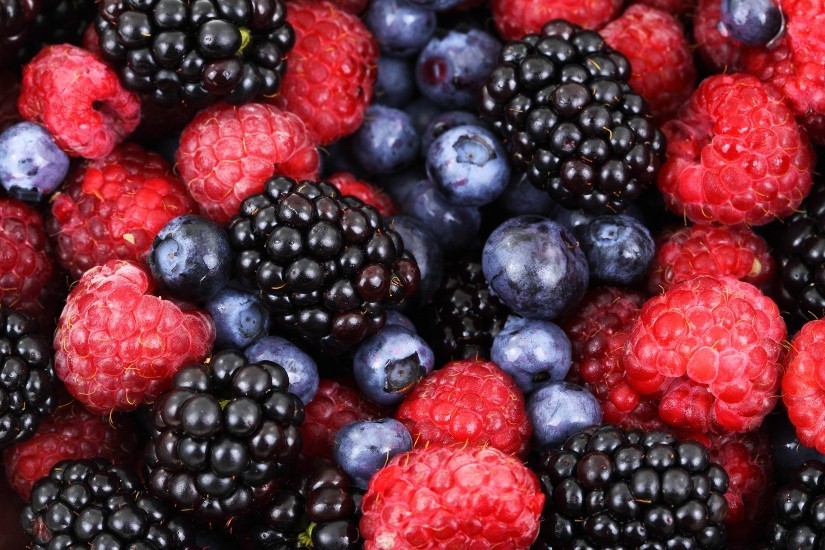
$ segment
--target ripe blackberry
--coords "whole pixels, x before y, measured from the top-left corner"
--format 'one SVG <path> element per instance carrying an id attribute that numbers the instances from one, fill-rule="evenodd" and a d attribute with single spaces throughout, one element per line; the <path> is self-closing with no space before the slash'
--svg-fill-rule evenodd
<path id="1" fill-rule="evenodd" d="M 825 464 L 817 460 L 811 460 L 804 463 L 795 473 L 793 481 L 779 488 L 774 498 L 774 514 L 768 525 L 768 544 L 771 549 L 807 549 L 822 548 L 825 543 Z"/>
<path id="2" fill-rule="evenodd" d="M 32 538 L 34 550 L 65 548 L 117 548 L 188 549 L 194 542 L 194 534 L 191 528 L 159 501 L 143 490 L 136 476 L 102 459 L 61 461 L 52 469 L 50 475 L 37 482 L 32 491 L 30 501 L 21 514 L 21 521 L 24 531 Z"/>
<path id="3" fill-rule="evenodd" d="M 152 493 L 179 509 L 190 512 L 204 524 L 219 524 L 244 515 L 267 500 L 288 468 L 298 455 L 301 446 L 300 427 L 305 412 L 300 399 L 288 391 L 289 380 L 286 371 L 279 365 L 266 361 L 249 365 L 241 351 L 227 350 L 214 355 L 207 365 L 188 365 L 176 374 L 172 388 L 157 401 L 152 412 L 153 433 L 145 454 L 145 478 Z"/>
<path id="4" fill-rule="evenodd" d="M 233 105 L 249 102 L 260 96 L 271 96 L 276 93 L 286 69 L 285 57 L 294 44 L 294 32 L 286 20 L 286 7 L 282 0 L 150 0 L 143 2 L 135 0 L 101 0 L 96 23 L 101 55 L 117 68 L 124 86 L 130 90 L 148 95 L 159 105 L 170 107 L 182 104 L 203 105 L 220 97 Z"/>
<path id="5" fill-rule="evenodd" d="M 655 180 L 665 151 L 665 137 L 651 122 L 646 101 L 628 86 L 631 68 L 626 57 L 608 46 L 600 35 L 563 20 L 554 20 L 545 24 L 540 35 L 531 34 L 504 46 L 499 63 L 482 88 L 479 114 L 493 124 L 505 141 L 514 164 L 525 170 L 531 182 L 569 209 L 583 209 L 592 213 L 620 212 Z"/>
<path id="6" fill-rule="evenodd" d="M 241 204 L 239 214 L 230 221 L 228 227 L 230 242 L 236 253 L 235 264 L 236 273 L 246 285 L 256 290 L 273 313 L 276 322 L 327 352 L 334 353 L 359 342 L 383 327 L 385 320 L 384 306 L 398 305 L 411 296 L 419 286 L 420 274 L 416 262 L 405 250 L 400 236 L 386 224 L 376 209 L 351 196 L 342 196 L 333 184 L 298 181 L 285 177 L 274 177 L 267 180 L 263 193 L 250 196 Z"/>
<path id="7" fill-rule="evenodd" d="M 541 548 L 722 548 L 726 542 L 725 520 L 728 509 L 724 495 L 728 486 L 728 476 L 722 467 L 710 461 L 706 447 L 695 441 L 679 442 L 667 431 L 623 431 L 613 426 L 605 425 L 575 435 L 568 439 L 560 450 L 545 452 L 536 471 L 547 498 L 539 541 Z"/>
<path id="8" fill-rule="evenodd" d="M 0 0 L 0 37 L 0 66 L 16 64 L 23 64 L 31 59 L 41 48 L 44 44 L 77 43 L 91 19 L 94 12 L 94 3 L 90 0 Z"/>
<path id="9" fill-rule="evenodd" d="M 480 262 L 472 258 L 466 258 L 448 266 L 442 283 L 432 300 L 423 312 L 420 325 L 425 338 L 435 353 L 439 364 L 443 364 L 452 360 L 479 358 L 489 359 L 493 338 L 500 332 L 509 314 L 509 309 L 489 290 L 485 280 Z"/>
<path id="10" fill-rule="evenodd" d="M 51 342 L 42 336 L 36 320 L 28 314 L 0 306 L 0 448 L 6 447 L 15 442 L 26 439 L 33 434 L 41 418 L 51 413 L 55 406 L 54 383 L 54 374 L 52 362 L 53 352 Z"/>

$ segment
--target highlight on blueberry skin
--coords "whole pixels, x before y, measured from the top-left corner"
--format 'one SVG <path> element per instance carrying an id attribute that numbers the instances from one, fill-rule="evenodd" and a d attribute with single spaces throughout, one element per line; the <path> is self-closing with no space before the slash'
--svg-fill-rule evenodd
<path id="1" fill-rule="evenodd" d="M 636 219 L 624 214 L 599 216 L 580 231 L 580 244 L 587 257 L 591 278 L 609 285 L 629 286 L 639 282 L 645 275 L 655 255 L 655 242 L 648 229 Z"/>
<path id="2" fill-rule="evenodd" d="M 526 403 L 526 410 L 534 429 L 533 438 L 537 447 L 542 449 L 557 448 L 570 436 L 588 427 L 600 424 L 602 420 L 602 410 L 598 401 L 591 393 L 581 386 L 563 381 L 545 384 L 529 396 Z"/>
<path id="3" fill-rule="evenodd" d="M 250 345 L 268 334 L 271 324 L 270 312 L 256 295 L 230 287 L 226 287 L 205 303 L 204 307 L 213 319 L 216 331 L 215 344 L 219 346 L 242 349 Z"/>
<path id="4" fill-rule="evenodd" d="M 333 455 L 336 462 L 353 480 L 355 486 L 365 490 L 370 479 L 378 470 L 384 467 L 391 458 L 398 454 L 412 450 L 413 441 L 410 433 L 402 423 L 391 418 L 377 420 L 357 421 L 346 425 L 338 431 L 333 442 Z"/>
<path id="5" fill-rule="evenodd" d="M 364 23 L 379 43 L 383 54 L 399 57 L 408 57 L 417 54 L 427 43 L 435 31 L 436 25 L 436 14 L 432 11 L 415 5 L 405 0 L 372 0 L 363 16 Z"/>
<path id="6" fill-rule="evenodd" d="M 774 0 L 721 0 L 721 18 L 719 26 L 721 32 L 748 46 L 758 46 L 770 43 L 782 34 L 784 26 L 784 16 Z"/>
<path id="7" fill-rule="evenodd" d="M 250 363 L 257 363 L 263 361 L 270 361 L 279 365 L 286 371 L 289 379 L 289 391 L 299 397 L 305 405 L 311 401 L 317 391 L 319 384 L 319 376 L 318 367 L 314 359 L 290 341 L 276 336 L 265 336 L 244 350 L 244 354 Z"/>
<path id="8" fill-rule="evenodd" d="M 352 151 L 355 158 L 364 169 L 373 174 L 388 174 L 400 171 L 409 166 L 418 156 L 420 137 L 409 115 L 403 111 L 382 105 L 372 105 L 366 110 L 364 122 L 352 137 Z"/>
<path id="9" fill-rule="evenodd" d="M 70 165 L 69 157 L 57 146 L 49 132 L 42 126 L 29 122 L 21 122 L 6 129 L 0 136 L 0 184 L 12 196 L 29 203 L 36 203 L 54 191 L 66 177 Z"/>
<path id="10" fill-rule="evenodd" d="M 416 219 L 438 236 L 441 245 L 445 252 L 453 252 L 460 251 L 470 245 L 475 238 L 481 226 L 481 213 L 477 207 L 461 206 L 451 203 L 436 187 L 431 181 L 425 179 L 418 182 L 407 191 L 406 197 L 401 206 L 402 212 Z"/>
<path id="11" fill-rule="evenodd" d="M 386 223 L 401 236 L 407 251 L 415 257 L 420 273 L 419 289 L 413 299 L 414 303 L 425 304 L 433 297 L 441 282 L 444 272 L 444 255 L 437 239 L 421 222 L 409 216 L 400 215 L 388 218 Z"/>

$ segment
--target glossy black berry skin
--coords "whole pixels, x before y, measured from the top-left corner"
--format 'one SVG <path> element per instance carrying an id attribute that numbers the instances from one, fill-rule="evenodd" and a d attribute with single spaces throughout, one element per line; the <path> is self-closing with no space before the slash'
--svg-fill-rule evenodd
<path id="1" fill-rule="evenodd" d="M 606 425 L 574 435 L 558 450 L 546 452 L 535 469 L 547 498 L 537 548 L 579 548 L 583 549 L 626 548 L 724 548 L 726 540 L 725 522 L 728 508 L 724 495 L 728 486 L 728 477 L 724 469 L 710 461 L 705 446 L 693 441 L 677 441 L 673 435 L 664 431 L 645 432 L 637 431 L 625 432 L 615 427 Z"/>
<path id="2" fill-rule="evenodd" d="M 213 355 L 208 364 L 186 366 L 175 375 L 173 388 L 159 398 L 152 411 L 153 434 L 145 453 L 145 478 L 152 494 L 193 515 L 200 523 L 216 526 L 246 514 L 268 499 L 300 451 L 301 441 L 299 429 L 305 415 L 301 400 L 288 391 L 289 377 L 281 366 L 266 360 L 249 365 L 241 351 L 228 350 Z"/>
<path id="3" fill-rule="evenodd" d="M 104 59 L 117 67 L 124 86 L 147 97 L 163 107 L 182 105 L 202 106 L 220 98 L 234 105 L 249 102 L 260 96 L 270 96 L 276 93 L 286 69 L 286 56 L 294 44 L 294 31 L 286 21 L 286 5 L 280 0 L 103 0 L 99 3 L 96 25 L 101 53 Z"/>
<path id="4" fill-rule="evenodd" d="M 0 306 L 0 448 L 28 438 L 33 434 L 41 418 L 51 413 L 55 408 L 54 374 L 52 361 L 53 353 L 51 342 L 40 333 L 36 320 L 27 314 Z"/>
<path id="5" fill-rule="evenodd" d="M 147 493 L 134 474 L 101 459 L 61 461 L 52 469 L 50 475 L 37 482 L 32 490 L 30 502 L 21 512 L 21 523 L 24 531 L 31 537 L 33 550 L 50 550 L 60 548 L 182 550 L 190 548 L 194 541 L 194 530 L 164 504 Z"/>
<path id="6" fill-rule="evenodd" d="M 795 473 L 791 482 L 779 488 L 774 497 L 774 514 L 768 526 L 768 545 L 774 549 L 817 549 L 825 546 L 825 464 L 817 460 L 811 460 L 804 463 Z"/>
<path id="7" fill-rule="evenodd" d="M 341 195 L 333 185 L 325 182 L 296 181 L 285 177 L 275 177 L 267 181 L 264 193 L 253 195 L 244 200 L 237 215 L 228 224 L 229 239 L 235 254 L 235 275 L 257 293 L 272 312 L 276 323 L 326 352 L 335 353 L 359 342 L 383 327 L 385 319 L 384 307 L 399 305 L 414 294 L 420 282 L 420 273 L 414 258 L 405 252 L 401 237 L 385 223 L 377 211 L 354 197 Z"/>
<path id="8" fill-rule="evenodd" d="M 649 119 L 647 103 L 628 86 L 631 70 L 627 57 L 607 46 L 600 35 L 562 20 L 554 20 L 545 24 L 540 35 L 527 35 L 522 40 L 511 42 L 503 48 L 498 64 L 481 89 L 480 116 L 492 123 L 504 140 L 514 164 L 524 170 L 532 183 L 567 208 L 585 210 L 592 213 L 616 213 L 623 210 L 648 186 L 655 182 L 665 150 L 665 137 Z"/>

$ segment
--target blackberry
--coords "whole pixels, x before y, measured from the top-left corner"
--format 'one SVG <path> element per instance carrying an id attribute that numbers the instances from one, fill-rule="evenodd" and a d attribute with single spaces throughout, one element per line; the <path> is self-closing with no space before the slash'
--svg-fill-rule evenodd
<path id="1" fill-rule="evenodd" d="M 649 185 L 655 181 L 665 150 L 665 137 L 651 122 L 646 101 L 628 86 L 631 68 L 626 57 L 608 46 L 600 35 L 563 20 L 554 20 L 545 24 L 540 35 L 531 34 L 504 46 L 497 66 L 481 89 L 480 116 L 492 123 L 504 140 L 514 164 L 524 170 L 533 185 L 543 190 L 568 209 L 582 209 L 596 214 L 621 212 Z"/>
<path id="2" fill-rule="evenodd" d="M 24 531 L 32 538 L 34 550 L 65 548 L 79 548 L 188 549 L 194 542 L 194 531 L 162 503 L 144 491 L 136 476 L 102 459 L 61 461 L 52 469 L 50 475 L 37 482 L 32 491 L 29 504 L 21 512 L 21 521 Z"/>
<path id="3" fill-rule="evenodd" d="M 266 181 L 264 193 L 249 196 L 241 205 L 239 214 L 229 222 L 228 229 L 231 244 L 235 252 L 235 271 L 242 282 L 259 294 L 278 324 L 328 353 L 336 353 L 378 331 L 385 323 L 384 306 L 398 305 L 413 295 L 419 284 L 420 274 L 414 258 L 405 251 L 401 237 L 385 223 L 376 209 L 351 196 L 343 196 L 332 184 L 325 182 L 296 181 L 286 177 L 274 177 Z"/>
<path id="4" fill-rule="evenodd" d="M 174 379 L 173 388 L 161 396 L 152 410 L 153 433 L 145 454 L 145 478 L 153 494 L 179 509 L 189 511 L 203 524 L 220 524 L 249 513 L 268 499 L 298 454 L 301 446 L 300 427 L 305 413 L 301 400 L 288 391 L 289 380 L 286 372 L 280 365 L 267 361 L 248 365 L 241 351 L 227 350 L 214 355 L 207 365 L 191 365 L 179 370 Z"/>
<path id="5" fill-rule="evenodd" d="M 544 519 L 538 541 L 538 548 L 637 548 L 654 549 L 677 548 L 722 548 L 726 538 L 725 522 L 728 506 L 724 495 L 728 487 L 728 476 L 722 467 L 710 461 L 706 447 L 694 441 L 679 442 L 667 431 L 625 431 L 606 425 L 574 435 L 566 441 L 560 450 L 545 452 L 536 471 L 546 497 Z"/>
<path id="6" fill-rule="evenodd" d="M 44 44 L 78 43 L 86 27 L 91 20 L 94 13 L 94 3 L 90 0 L 0 0 L 0 66 L 11 65 L 22 65 L 31 59 L 41 48 Z"/>
<path id="7" fill-rule="evenodd" d="M 825 464 L 817 460 L 806 461 L 795 473 L 793 481 L 779 488 L 774 498 L 774 515 L 768 525 L 768 545 L 774 549 L 815 549 L 825 547 Z"/>
<path id="8" fill-rule="evenodd" d="M 28 438 L 34 433 L 41 418 L 51 413 L 55 406 L 54 374 L 52 362 L 53 352 L 51 342 L 41 334 L 36 320 L 27 314 L 0 306 L 0 448 Z"/>
<path id="9" fill-rule="evenodd" d="M 161 106 L 172 107 L 180 104 L 201 106 L 220 98 L 235 105 L 249 102 L 260 96 L 270 96 L 276 93 L 286 69 L 286 55 L 295 43 L 294 31 L 287 21 L 285 3 L 279 0 L 103 0 L 99 4 L 96 25 L 102 57 L 117 68 L 124 86 L 149 98 Z"/>
<path id="10" fill-rule="evenodd" d="M 420 324 L 424 336 L 436 355 L 438 364 L 442 364 L 455 359 L 489 358 L 493 339 L 503 327 L 509 314 L 509 310 L 495 295 L 490 292 L 484 277 L 480 261 L 473 258 L 466 258 L 460 261 L 448 265 L 440 287 L 432 300 L 424 310 Z"/>

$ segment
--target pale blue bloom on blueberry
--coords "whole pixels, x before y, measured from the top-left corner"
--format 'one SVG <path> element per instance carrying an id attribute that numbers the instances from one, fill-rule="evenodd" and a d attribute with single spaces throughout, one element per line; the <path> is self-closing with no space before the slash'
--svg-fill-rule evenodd
<path id="1" fill-rule="evenodd" d="M 406 105 L 403 110 L 412 118 L 414 126 L 419 134 L 423 134 L 427 127 L 433 119 L 442 113 L 443 109 L 424 97 L 419 97 Z"/>
<path id="2" fill-rule="evenodd" d="M 721 14 L 720 29 L 736 40 L 748 46 L 758 46 L 768 43 L 780 33 L 784 23 L 782 13 L 774 0 L 721 0 Z"/>
<path id="3" fill-rule="evenodd" d="M 624 214 L 600 216 L 596 218 L 582 230 L 579 241 L 587 258 L 591 277 L 595 280 L 608 285 L 630 286 L 640 281 L 647 271 L 655 254 L 655 243 L 648 229 L 636 219 Z"/>
<path id="4" fill-rule="evenodd" d="M 602 410 L 599 403 L 593 395 L 583 387 L 567 382 L 559 381 L 546 384 L 527 397 L 526 410 L 533 427 L 533 438 L 536 446 L 542 449 L 557 448 L 570 436 L 589 427 L 600 424 L 602 420 Z"/>
<path id="5" fill-rule="evenodd" d="M 390 57 L 383 55 L 378 60 L 378 72 L 374 90 L 375 97 L 374 103 L 400 109 L 410 102 L 415 95 L 417 90 L 414 80 L 414 67 L 409 60 Z"/>
<path id="6" fill-rule="evenodd" d="M 436 16 L 432 11 L 422 8 L 404 0 L 372 0 L 362 17 L 366 25 L 378 42 L 383 53 L 394 56 L 408 56 L 415 55 L 425 46 L 432 36 L 436 27 Z"/>
<path id="7" fill-rule="evenodd" d="M 392 216 L 388 221 L 390 226 L 401 236 L 406 251 L 413 255 L 418 265 L 420 273 L 420 282 L 418 291 L 414 299 L 416 303 L 423 304 L 430 300 L 440 285 L 444 269 L 444 256 L 438 241 L 430 231 L 416 219 L 409 216 Z"/>
<path id="8" fill-rule="evenodd" d="M 387 310 L 386 313 L 385 327 L 393 325 L 396 325 L 406 329 L 412 332 L 417 332 L 415 325 L 409 318 L 395 310 Z"/>
<path id="9" fill-rule="evenodd" d="M 425 157 L 433 141 L 447 131 L 459 126 L 478 126 L 489 129 L 486 123 L 475 114 L 467 111 L 455 110 L 443 112 L 432 119 L 423 132 L 421 142 L 422 153 Z"/>
<path id="10" fill-rule="evenodd" d="M 286 370 L 289 380 L 289 391 L 298 396 L 305 405 L 311 401 L 317 391 L 319 383 L 318 367 L 313 359 L 307 354 L 288 340 L 275 336 L 265 336 L 244 350 L 247 360 L 253 363 L 266 360 L 279 364 Z"/>
<path id="11" fill-rule="evenodd" d="M 371 173 L 384 174 L 399 172 L 411 164 L 417 157 L 420 144 L 420 137 L 410 116 L 403 111 L 381 105 L 373 105 L 366 109 L 364 121 L 361 126 L 352 137 L 351 148 L 353 154 L 363 168 Z"/>
<path id="12" fill-rule="evenodd" d="M 343 426 L 337 433 L 333 442 L 333 456 L 336 462 L 353 480 L 356 487 L 366 489 L 370 478 L 394 456 L 412 449 L 413 442 L 410 433 L 402 423 L 392 418 L 374 420 L 356 421 Z"/>
<path id="13" fill-rule="evenodd" d="M 422 180 L 408 191 L 406 198 L 401 205 L 402 212 L 415 218 L 431 231 L 441 244 L 442 248 L 447 252 L 460 250 L 468 246 L 475 238 L 481 225 L 481 214 L 477 207 L 461 206 L 451 203 L 436 189 L 434 184 L 428 180 Z"/>
<path id="14" fill-rule="evenodd" d="M 56 144 L 51 135 L 43 126 L 29 122 L 21 122 L 6 129 L 0 136 L 0 182 L 9 194 L 25 202 L 35 203 L 55 190 L 66 177 L 70 163 L 69 158 Z"/>
<path id="15" fill-rule="evenodd" d="M 271 318 L 268 310 L 257 296 L 231 287 L 226 287 L 208 301 L 204 307 L 213 319 L 216 330 L 215 345 L 224 346 L 243 349 L 268 334 L 271 323 Z"/>
<path id="16" fill-rule="evenodd" d="M 550 217 L 556 207 L 556 203 L 550 197 L 546 192 L 535 187 L 525 175 L 521 175 L 520 177 L 512 178 L 510 183 L 500 198 L 500 203 L 505 210 L 510 214 L 514 216 L 519 215 L 538 215 Z"/>

